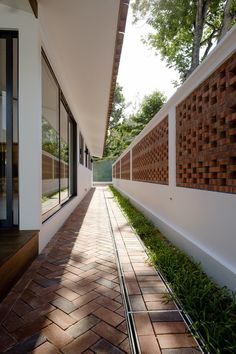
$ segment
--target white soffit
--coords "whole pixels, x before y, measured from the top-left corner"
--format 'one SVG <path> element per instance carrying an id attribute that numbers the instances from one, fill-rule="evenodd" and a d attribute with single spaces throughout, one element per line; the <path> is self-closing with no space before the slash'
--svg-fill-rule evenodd
<path id="1" fill-rule="evenodd" d="M 41 26 L 44 48 L 62 88 L 64 94 L 75 118 L 80 126 L 88 147 L 93 155 L 98 156 L 102 156 L 106 131 L 111 83 L 119 12 L 120 0 L 38 0 L 38 13 L 39 21 Z"/>
<path id="2" fill-rule="evenodd" d="M 3 4 L 13 8 L 22 10 L 28 12 L 32 13 L 32 10 L 28 0 L 0 0 L 0 4 Z"/>

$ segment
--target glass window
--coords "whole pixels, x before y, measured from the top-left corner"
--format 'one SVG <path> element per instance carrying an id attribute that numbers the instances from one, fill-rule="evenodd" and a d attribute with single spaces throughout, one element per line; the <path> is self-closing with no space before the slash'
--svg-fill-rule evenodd
<path id="1" fill-rule="evenodd" d="M 76 190 L 76 155 L 75 151 L 76 147 L 76 125 L 62 93 L 45 59 L 43 57 L 42 66 L 42 87 L 43 91 L 42 126 L 42 207 L 43 221 L 60 208 L 62 204 L 75 194 Z"/>
<path id="2" fill-rule="evenodd" d="M 68 114 L 62 102 L 61 101 L 60 108 L 60 172 L 61 170 L 60 177 L 60 187 L 61 201 L 68 199 L 69 195 L 69 146 L 68 142 L 69 138 L 68 133 L 69 123 L 68 118 Z"/>
<path id="3" fill-rule="evenodd" d="M 84 162 L 84 140 L 82 135 L 81 132 L 79 136 L 80 152 L 80 164 L 82 164 L 83 166 Z"/>
<path id="4" fill-rule="evenodd" d="M 59 205 L 60 201 L 59 190 L 59 118 L 59 89 L 44 59 L 43 58 L 42 65 L 42 213 L 45 213 Z"/>

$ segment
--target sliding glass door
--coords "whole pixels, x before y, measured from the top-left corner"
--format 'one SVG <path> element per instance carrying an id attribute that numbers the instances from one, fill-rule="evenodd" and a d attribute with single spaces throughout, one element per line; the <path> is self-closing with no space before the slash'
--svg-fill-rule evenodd
<path id="1" fill-rule="evenodd" d="M 17 53 L 18 51 L 17 32 L 7 31 L 0 31 L 0 227 L 5 227 L 9 228 L 15 225 L 18 225 L 18 82 L 17 78 L 18 74 Z"/>
<path id="2" fill-rule="evenodd" d="M 76 124 L 54 74 L 45 56 L 43 56 L 42 61 L 42 138 L 42 217 L 43 221 L 59 210 L 64 203 L 71 197 L 76 194 Z"/>

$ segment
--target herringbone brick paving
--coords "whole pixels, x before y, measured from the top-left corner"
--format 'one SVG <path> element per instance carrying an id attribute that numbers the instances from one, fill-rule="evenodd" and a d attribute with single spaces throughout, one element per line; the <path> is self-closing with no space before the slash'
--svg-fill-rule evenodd
<path id="1" fill-rule="evenodd" d="M 93 353 L 130 353 L 125 320 L 114 253 L 102 191 L 98 191 L 91 191 L 73 213 L 55 236 L 41 256 L 36 260 L 31 268 L 24 277 L 26 279 L 15 287 L 4 301 L 0 310 L 2 317 L 0 332 L 0 353 L 22 353 L 47 354 L 62 353 L 66 354 Z"/>
<path id="2" fill-rule="evenodd" d="M 146 354 L 160 353 L 165 354 L 182 354 L 199 353 L 196 343 L 189 333 L 178 311 L 170 312 L 176 309 L 174 302 L 165 303 L 162 296 L 168 291 L 156 273 L 155 269 L 146 263 L 146 253 L 118 206 L 104 188 L 98 188 L 89 192 L 87 196 L 71 215 L 63 226 L 56 234 L 43 252 L 33 263 L 29 269 L 4 300 L 0 307 L 1 324 L 0 329 L 0 353 L 16 353 L 52 354 L 61 353 L 67 354 L 80 353 L 112 353 L 116 354 L 131 353 L 130 349 L 117 269 L 114 248 L 108 222 L 109 215 L 130 301 L 141 353 Z M 109 214 L 106 208 L 106 201 L 108 206 Z"/>

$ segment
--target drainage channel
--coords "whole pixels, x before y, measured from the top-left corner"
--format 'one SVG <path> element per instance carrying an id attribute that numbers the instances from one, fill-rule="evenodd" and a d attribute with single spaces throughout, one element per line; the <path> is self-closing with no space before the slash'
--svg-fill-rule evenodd
<path id="1" fill-rule="evenodd" d="M 116 263 L 118 271 L 118 273 L 120 284 L 121 294 L 123 302 L 126 321 L 127 323 L 128 338 L 129 338 L 130 347 L 132 354 L 141 354 L 141 352 L 137 335 L 134 322 L 131 306 L 129 299 L 128 291 L 126 286 L 124 274 L 122 268 L 120 261 L 118 250 L 112 225 L 110 215 L 109 209 L 107 203 L 107 199 L 105 195 L 105 192 L 103 191 L 106 208 L 108 217 L 110 231 L 113 245 L 115 252 Z"/>
<path id="2" fill-rule="evenodd" d="M 159 276 L 166 287 L 169 293 L 173 298 L 177 308 L 177 310 L 165 310 L 165 312 L 178 312 L 181 316 L 189 331 L 194 337 L 198 345 L 199 349 L 202 354 L 211 354 L 206 348 L 205 342 L 203 338 L 200 333 L 193 329 L 193 323 L 191 319 L 188 314 L 184 310 L 182 305 L 179 301 L 174 295 L 173 291 L 162 272 L 155 268 L 156 273 L 158 277 Z M 137 342 L 138 342 L 138 338 L 136 332 L 133 318 L 132 313 L 158 313 L 163 312 L 163 310 L 143 311 L 132 311 L 129 299 L 128 291 L 127 290 L 124 275 L 122 281 L 123 281 L 126 292 L 127 301 L 129 305 L 129 312 L 128 314 L 132 317 L 133 325 Z M 115 237 L 112 228 L 110 217 L 109 209 L 107 205 L 107 201 L 104 193 L 107 210 L 109 217 L 109 221 L 111 229 L 113 241 L 115 246 L 116 251 L 118 260 L 119 260 L 119 257 L 118 251 L 116 245 Z M 147 256 L 146 248 L 143 242 L 139 236 L 130 224 L 129 225 L 136 236 L 144 251 Z M 126 219 L 126 216 L 120 207 L 119 208 Z M 119 266 L 122 272 L 122 267 L 119 261 Z M 140 354 L 140 348 L 138 343 L 139 352 Z"/>

